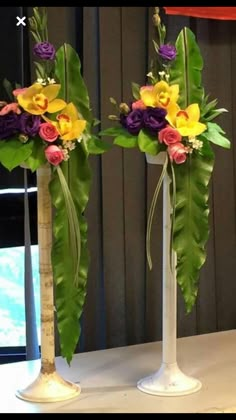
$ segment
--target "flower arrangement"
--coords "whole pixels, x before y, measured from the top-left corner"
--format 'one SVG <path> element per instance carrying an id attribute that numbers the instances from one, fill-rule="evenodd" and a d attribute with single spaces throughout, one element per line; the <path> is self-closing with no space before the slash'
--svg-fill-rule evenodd
<path id="1" fill-rule="evenodd" d="M 10 171 L 18 166 L 26 167 L 33 172 L 46 168 L 51 168 L 50 178 L 44 187 L 46 192 L 49 188 L 52 203 L 55 209 L 55 216 L 53 222 L 53 238 L 52 249 L 47 249 L 47 253 L 50 254 L 55 285 L 55 301 L 57 317 L 57 323 L 60 339 L 61 353 L 70 363 L 80 334 L 79 320 L 82 312 L 86 294 L 86 285 L 89 262 L 89 258 L 87 246 L 87 224 L 84 213 L 88 201 L 91 181 L 91 173 L 88 159 L 90 154 L 100 154 L 108 149 L 108 145 L 92 133 L 94 127 L 98 122 L 93 118 L 90 106 L 88 92 L 80 71 L 81 66 L 79 58 L 75 50 L 69 44 L 64 44 L 56 51 L 54 47 L 48 40 L 47 17 L 46 8 L 34 7 L 33 15 L 29 20 L 30 28 L 35 44 L 33 48 L 33 54 L 35 61 L 36 80 L 31 86 L 25 87 L 15 84 L 14 89 L 9 81 L 3 80 L 10 99 L 9 103 L 2 101 L 0 105 L 0 163 Z"/>
<path id="2" fill-rule="evenodd" d="M 200 50 L 194 35 L 189 28 L 182 28 L 174 45 L 166 41 L 166 26 L 160 21 L 159 8 L 155 8 L 153 21 L 157 34 L 157 40 L 153 40 L 156 58 L 148 75 L 148 83 L 142 87 L 136 83 L 132 83 L 133 99 L 128 103 L 117 104 L 115 98 L 110 98 L 111 103 L 116 107 L 117 114 L 108 116 L 110 120 L 117 121 L 117 125 L 101 132 L 101 135 L 114 137 L 114 144 L 126 148 L 137 147 L 141 152 L 155 156 L 164 151 L 165 159 L 161 175 L 156 188 L 150 208 L 147 227 L 147 259 L 151 270 L 152 266 L 150 247 L 150 238 L 153 215 L 157 199 L 166 172 L 170 179 L 170 193 L 172 208 L 171 256 L 174 249 L 177 257 L 176 268 L 178 284 L 181 288 L 185 302 L 187 313 L 191 311 L 197 296 L 200 270 L 206 259 L 206 245 L 209 234 L 209 186 L 214 164 L 213 144 L 229 149 L 230 143 L 221 127 L 212 121 L 227 110 L 223 108 L 217 110 L 217 100 L 210 100 L 202 85 L 201 75 L 203 67 L 203 61 Z"/>

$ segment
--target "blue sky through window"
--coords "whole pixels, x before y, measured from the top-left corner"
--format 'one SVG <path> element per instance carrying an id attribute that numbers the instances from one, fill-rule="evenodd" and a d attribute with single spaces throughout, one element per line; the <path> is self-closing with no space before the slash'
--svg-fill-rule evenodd
<path id="1" fill-rule="evenodd" d="M 1 248 L 0 251 L 0 347 L 25 346 L 25 314 L 24 291 L 24 247 L 19 247 Z M 37 326 L 39 343 L 40 345 L 40 296 L 39 273 L 39 266 L 38 245 L 32 245 L 31 247 L 33 279 L 35 299 Z"/>

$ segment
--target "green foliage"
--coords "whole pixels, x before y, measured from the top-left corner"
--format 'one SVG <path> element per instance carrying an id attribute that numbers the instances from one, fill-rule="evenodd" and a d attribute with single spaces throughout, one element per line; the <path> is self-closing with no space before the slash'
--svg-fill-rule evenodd
<path id="1" fill-rule="evenodd" d="M 176 42 L 177 56 L 170 70 L 171 84 L 179 84 L 180 97 L 178 103 L 181 109 L 185 109 L 189 104 L 198 103 L 200 107 L 203 96 L 203 89 L 201 83 L 201 73 L 203 66 L 203 61 L 198 44 L 196 42 L 195 36 L 190 29 L 185 27 L 180 33 Z"/>
<path id="2" fill-rule="evenodd" d="M 71 256 L 69 242 L 69 227 L 67 221 L 65 202 L 61 192 L 60 181 L 55 170 L 50 186 L 50 190 L 53 204 L 56 209 L 53 226 L 54 238 L 52 249 L 52 262 L 54 277 L 57 314 L 57 324 L 60 338 L 61 354 L 70 363 L 78 341 L 80 336 L 80 328 L 79 321 L 83 310 L 86 294 L 87 277 L 89 264 L 89 258 L 87 242 L 87 231 L 88 227 L 84 214 L 85 209 L 88 202 L 91 182 L 91 172 L 88 160 L 88 151 L 83 139 L 76 147 L 70 155 L 70 159 L 66 162 L 61 163 L 61 167 L 74 203 L 80 228 L 81 243 L 79 269 L 79 275 L 78 284 L 73 283 L 73 262 Z M 93 119 L 91 114 L 88 93 L 80 72 L 80 60 L 73 48 L 66 44 L 57 51 L 56 76 L 60 80 L 61 86 L 60 97 L 65 99 L 68 102 L 73 102 L 77 108 L 81 116 L 92 123 Z"/>
<path id="3" fill-rule="evenodd" d="M 151 155 L 156 155 L 162 150 L 162 146 L 161 145 L 157 140 L 157 138 L 148 134 L 145 130 L 141 130 L 139 133 L 138 138 L 138 144 L 140 151 L 147 153 Z"/>
<path id="4" fill-rule="evenodd" d="M 0 145 L 0 161 L 3 166 L 10 171 L 12 170 L 21 164 L 26 160 L 28 159 L 32 152 L 33 146 L 33 141 L 31 140 L 26 143 L 22 144 L 18 138 L 12 138 L 8 140 L 1 140 Z"/>
<path id="5" fill-rule="evenodd" d="M 208 218 L 209 214 L 209 182 L 213 171 L 214 159 L 209 143 L 205 143 L 208 148 L 208 156 L 195 153 L 183 164 L 174 166 L 176 185 L 176 197 L 175 216 L 173 232 L 173 247 L 177 254 L 177 279 L 178 283 L 181 288 L 185 302 L 187 312 L 190 312 L 195 302 L 197 295 L 200 270 L 206 259 L 206 251 L 205 247 L 209 234 L 209 222 Z"/>

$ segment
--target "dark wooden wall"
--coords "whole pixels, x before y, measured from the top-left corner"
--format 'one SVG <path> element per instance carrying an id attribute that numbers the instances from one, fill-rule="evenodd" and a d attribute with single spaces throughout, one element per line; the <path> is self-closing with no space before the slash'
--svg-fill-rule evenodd
<path id="1" fill-rule="evenodd" d="M 103 157 L 92 157 L 93 185 L 87 214 L 89 222 L 90 248 L 92 258 L 88 286 L 88 294 L 83 323 L 83 350 L 91 350 L 157 340 L 161 339 L 162 319 L 161 295 L 162 245 L 162 199 L 158 204 L 152 233 L 153 271 L 149 273 L 145 257 L 145 234 L 148 209 L 160 171 L 159 167 L 146 165 L 144 155 L 135 150 L 125 150 L 115 147 Z M 186 317 L 181 294 L 178 298 L 178 336 L 184 336 L 236 328 L 236 278 L 236 259 L 235 158 L 234 141 L 236 126 L 235 120 L 236 66 L 236 22 L 225 22 L 202 19 L 190 19 L 176 16 L 165 18 L 169 40 L 175 40 L 177 34 L 184 25 L 191 27 L 197 36 L 205 62 L 204 79 L 206 91 L 219 98 L 219 107 L 226 107 L 230 112 L 219 120 L 232 142 L 231 151 L 215 148 L 216 156 L 215 168 L 211 188 L 211 234 L 208 246 L 208 259 L 201 273 L 199 293 L 197 303 L 191 314 Z M 83 68 L 95 116 L 101 120 L 103 129 L 111 124 L 106 117 L 113 111 L 108 98 L 113 95 L 118 101 L 129 101 L 131 94 L 131 81 L 144 84 L 152 52 L 151 44 L 152 28 L 151 20 L 153 9 L 145 7 L 83 7 Z M 62 7 L 60 25 L 60 40 L 63 33 L 68 35 L 74 24 L 73 34 L 77 34 L 75 15 L 71 12 L 69 25 L 65 14 L 70 12 Z M 59 8 L 50 8 L 51 21 L 55 21 Z M 52 38 L 57 39 L 57 32 L 51 29 Z"/>

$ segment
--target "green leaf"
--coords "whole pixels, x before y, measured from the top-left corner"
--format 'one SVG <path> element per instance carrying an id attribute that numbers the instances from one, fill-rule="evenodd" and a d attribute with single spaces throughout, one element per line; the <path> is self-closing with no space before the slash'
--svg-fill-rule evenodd
<path id="1" fill-rule="evenodd" d="M 177 281 L 182 291 L 185 302 L 187 312 L 190 312 L 196 300 L 198 289 L 199 272 L 206 259 L 206 249 L 205 249 L 209 234 L 209 223 L 208 219 L 209 213 L 209 182 L 212 174 L 214 162 L 214 156 L 209 143 L 207 143 L 208 151 L 207 156 L 196 153 L 189 157 L 184 164 L 174 165 L 176 184 L 176 198 L 175 217 L 173 231 L 173 247 L 177 254 Z"/>
<path id="2" fill-rule="evenodd" d="M 45 164 L 47 161 L 45 155 L 45 147 L 42 142 L 42 139 L 38 137 L 35 137 L 32 141 L 33 146 L 31 155 L 26 159 L 24 163 L 32 170 L 30 171 L 34 172 L 41 166 Z"/>
<path id="3" fill-rule="evenodd" d="M 75 206 L 80 228 L 81 244 L 81 250 L 79 268 L 79 277 L 78 286 L 73 283 L 73 269 L 74 265 L 71 258 L 69 238 L 69 229 L 64 198 L 61 192 L 61 187 L 57 172 L 55 170 L 50 186 L 50 190 L 53 204 L 56 210 L 53 225 L 54 238 L 52 248 L 52 263 L 55 285 L 55 293 L 57 313 L 57 325 L 60 339 L 61 355 L 66 358 L 69 364 L 72 359 L 81 331 L 79 322 L 83 309 L 85 301 L 89 259 L 87 240 L 87 224 L 84 213 L 88 202 L 91 182 L 91 172 L 88 160 L 88 155 L 86 146 L 83 139 L 71 153 L 68 161 L 62 163 L 61 167 L 72 197 Z M 88 93 L 80 72 L 80 60 L 73 48 L 66 44 L 57 51 L 56 74 L 61 84 L 60 97 L 67 102 L 73 102 L 77 107 L 83 118 L 88 119 L 91 125 L 93 118 L 90 110 Z"/>
<path id="4" fill-rule="evenodd" d="M 96 118 L 93 118 L 92 125 L 94 127 L 100 124 L 101 121 Z"/>
<path id="5" fill-rule="evenodd" d="M 41 63 L 35 62 L 34 61 L 35 69 L 35 70 L 37 78 L 44 78 L 44 67 Z"/>
<path id="6" fill-rule="evenodd" d="M 112 146 L 106 142 L 99 138 L 95 136 L 91 136 L 88 140 L 86 146 L 87 144 L 87 149 L 89 154 L 101 154 L 111 149 Z"/>
<path id="7" fill-rule="evenodd" d="M 68 44 L 65 44 L 59 48 L 56 54 L 56 67 L 55 71 L 56 75 L 60 81 L 61 85 L 61 90 L 59 94 L 61 98 L 66 97 L 71 98 L 68 100 L 72 101 L 77 108 L 82 117 L 86 120 L 92 125 L 93 118 L 90 107 L 90 103 L 87 88 L 81 74 L 81 65 L 79 57 L 75 50 Z M 65 85 L 65 75 L 67 81 Z"/>
<path id="8" fill-rule="evenodd" d="M 12 170 L 21 164 L 31 155 L 33 146 L 33 141 L 28 141 L 28 142 L 24 144 L 20 142 L 21 141 L 16 138 L 12 138 L 8 140 L 2 140 L 0 143 L 0 161 L 3 166 L 10 171 Z"/>
<path id="9" fill-rule="evenodd" d="M 204 120 L 207 122 L 211 121 L 223 113 L 228 112 L 226 109 L 222 108 L 214 110 L 213 110 L 208 113 L 208 114 L 204 116 Z"/>
<path id="10" fill-rule="evenodd" d="M 119 135 L 126 135 L 127 133 L 127 129 L 126 131 L 123 127 L 117 126 L 119 127 L 114 127 L 108 128 L 99 132 L 99 135 L 102 136 L 108 136 L 112 137 L 113 136 L 115 137 Z"/>
<path id="11" fill-rule="evenodd" d="M 12 94 L 13 88 L 11 82 L 5 78 L 4 78 L 3 82 L 3 86 L 8 96 L 11 101 L 14 101 L 14 97 L 13 92 Z"/>
<path id="12" fill-rule="evenodd" d="M 217 145 L 227 149 L 230 149 L 231 145 L 229 140 L 224 136 L 222 135 L 225 134 L 225 133 L 220 126 L 215 123 L 208 122 L 207 125 L 207 132 L 206 130 L 203 134 L 202 132 L 202 137 L 203 137 L 209 141 Z"/>
<path id="13" fill-rule="evenodd" d="M 126 148 L 133 148 L 137 146 L 138 146 L 138 137 L 130 134 L 126 132 L 126 134 L 124 135 L 119 135 L 119 136 L 115 138 L 114 143 L 115 145 L 120 146 Z"/>
<path id="14" fill-rule="evenodd" d="M 69 239 L 69 228 L 66 222 L 67 218 L 64 199 L 61 192 L 61 188 L 57 173 L 54 173 L 50 186 L 50 190 L 53 204 L 56 209 L 53 226 L 54 238 L 52 249 L 52 261 L 55 284 L 55 291 L 57 314 L 57 323 L 60 339 L 61 355 L 66 358 L 69 364 L 72 359 L 76 346 L 79 339 L 81 330 L 79 322 L 84 306 L 86 295 L 86 288 L 89 262 L 89 258 L 87 242 L 87 223 L 84 215 L 84 211 L 88 202 L 91 179 L 91 174 L 86 154 L 82 148 L 77 146 L 71 155 L 69 161 L 63 163 L 61 167 L 68 184 L 76 209 L 80 227 L 81 241 L 81 252 L 79 270 L 79 282 L 78 287 L 74 284 L 72 276 L 73 270 L 73 265 L 71 257 Z"/>
<path id="15" fill-rule="evenodd" d="M 141 99 L 140 98 L 140 85 L 136 83 L 132 82 L 132 91 L 133 97 L 137 100 Z"/>
<path id="16" fill-rule="evenodd" d="M 140 151 L 147 153 L 148 153 L 151 155 L 156 155 L 160 152 L 161 148 L 161 144 L 156 140 L 156 137 L 149 135 L 146 131 L 142 130 L 139 132 L 138 139 L 138 144 Z"/>
<path id="17" fill-rule="evenodd" d="M 179 84 L 180 97 L 178 102 L 181 108 L 184 109 L 191 103 L 198 103 L 200 107 L 202 100 L 204 91 L 201 85 L 201 73 L 203 66 L 203 61 L 200 50 L 197 43 L 196 44 L 195 36 L 189 28 L 184 28 L 179 35 L 176 42 L 177 56 L 170 70 L 170 76 L 171 84 Z"/>

